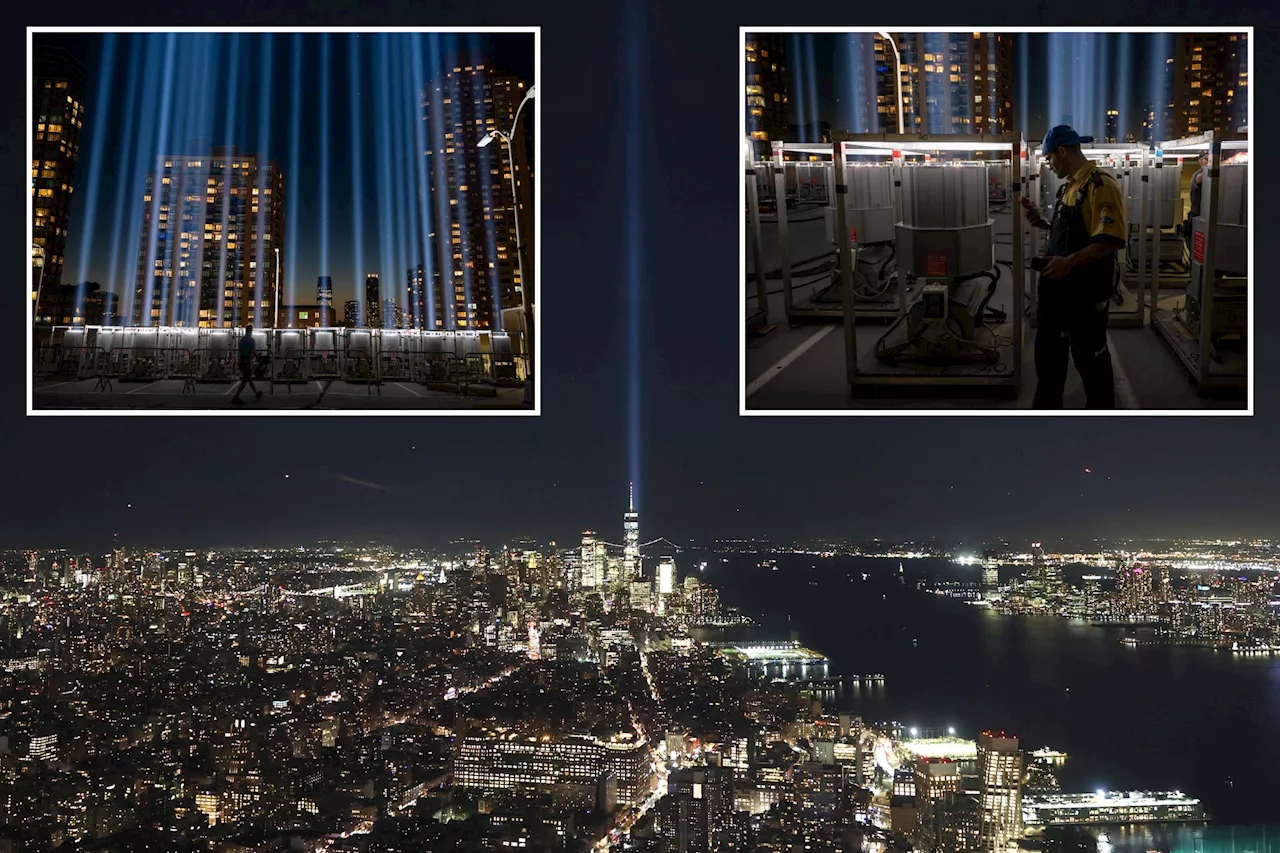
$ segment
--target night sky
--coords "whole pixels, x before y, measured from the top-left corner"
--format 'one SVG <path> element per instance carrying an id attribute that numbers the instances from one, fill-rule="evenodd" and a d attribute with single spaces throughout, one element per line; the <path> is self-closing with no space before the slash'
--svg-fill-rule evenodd
<path id="1" fill-rule="evenodd" d="M 63 284 L 92 280 L 121 295 L 126 311 L 137 259 L 129 250 L 112 252 L 113 243 L 139 239 L 145 180 L 159 154 L 201 154 L 201 146 L 184 141 L 206 139 L 208 146 L 234 145 L 243 153 L 264 153 L 284 171 L 286 191 L 285 272 L 281 284 L 283 304 L 314 304 L 317 276 L 332 276 L 337 304 L 363 294 L 364 275 L 373 272 L 402 291 L 407 269 L 421 262 L 421 252 L 385 224 L 396 218 L 391 180 L 416 190 L 414 150 L 392 149 L 388 136 L 412 134 L 416 114 L 413 80 L 434 81 L 456 65 L 486 64 L 494 70 L 532 82 L 534 70 L 532 34 L 440 35 L 434 65 L 429 36 L 410 34 L 335 34 L 328 37 L 328 126 L 323 106 L 324 34 L 178 34 L 175 46 L 178 85 L 174 86 L 169 150 L 157 149 L 159 133 L 144 119 L 148 94 L 161 101 L 165 75 L 148 76 L 148 56 L 162 69 L 168 36 L 150 33 L 115 35 L 113 51 L 105 34 L 50 34 L 37 36 L 38 41 L 67 48 L 87 66 L 89 79 L 76 194 Z M 376 106 L 394 103 L 408 120 L 386 133 Z M 353 126 L 360 128 L 360 212 L 355 205 Z M 358 43 L 360 90 L 353 92 L 350 70 L 353 44 Z M 384 58 L 391 83 L 408 82 L 398 93 L 381 86 Z M 134 99 L 127 96 L 131 73 L 142 80 Z M 525 108 L 521 126 L 532 121 L 532 109 Z M 324 166 L 323 138 L 328 140 L 328 169 Z M 327 255 L 322 250 L 322 236 L 328 227 Z M 181 66 L 183 56 L 192 58 L 189 69 Z M 195 99 L 195 112 L 182 110 Z M 357 232 L 361 238 L 357 271 Z"/>
<path id="2" fill-rule="evenodd" d="M 58 9 L 57 18 L 88 24 L 238 24 L 542 25 L 542 284 L 542 417 L 487 417 L 164 418 L 24 417 L 23 328 L 13 322 L 3 422 L 7 451 L 0 510 L 6 546 L 108 548 L 112 532 L 132 544 L 287 544 L 340 536 L 438 544 L 453 536 L 533 536 L 574 542 L 584 528 L 620 533 L 629 469 L 626 199 L 629 169 L 641 169 L 643 211 L 639 500 L 642 534 L 683 540 L 756 535 L 1016 536 L 1219 533 L 1276 535 L 1280 508 L 1275 337 L 1266 331 L 1280 304 L 1273 287 L 1257 288 L 1256 417 L 743 418 L 739 416 L 739 25 L 850 25 L 855 8 L 795 7 L 746 0 L 727 18 L 722 5 L 648 2 L 647 82 L 640 92 L 646 136 L 638 162 L 624 162 L 627 92 L 620 7 L 576 3 L 380 4 L 375 11 L 280 2 L 166 8 L 123 0 L 117 4 Z M 24 61 L 19 32 L 11 28 L 1 59 L 11 80 L 9 151 L 10 317 L 30 310 L 17 283 L 27 275 L 25 173 Z M 1209 6 L 1084 1 L 1040 12 L 1024 3 L 987 4 L 983 22 L 1123 24 L 1220 22 Z M 1275 11 L 1254 8 L 1257 78 L 1275 78 Z M 955 21 L 957 8 L 922 2 L 888 10 L 900 28 Z M 1256 135 L 1265 141 L 1276 130 L 1275 90 L 1259 87 Z M 1276 172 L 1264 166 L 1255 175 L 1259 197 L 1271 196 Z M 1259 204 L 1257 230 L 1266 234 L 1277 222 L 1273 205 Z"/>
<path id="3" fill-rule="evenodd" d="M 1013 94 L 1016 100 L 1025 84 L 1026 99 L 1018 130 L 1026 132 L 1029 138 L 1038 139 L 1046 129 L 1070 114 L 1082 134 L 1104 137 L 1106 109 L 1119 109 L 1121 114 L 1121 138 L 1130 131 L 1141 139 L 1143 105 L 1166 102 L 1164 60 L 1171 54 L 1169 37 L 1156 33 L 1118 33 L 1096 34 L 1074 33 L 1028 33 L 1015 36 Z M 850 39 L 871 37 L 863 34 L 818 33 L 808 42 L 801 42 L 801 59 L 807 60 L 811 43 L 819 117 L 837 128 L 852 128 L 851 108 L 852 76 L 857 71 L 850 66 Z M 788 55 L 789 84 L 794 91 L 796 60 Z M 793 90 L 789 99 L 793 108 L 803 103 L 803 92 L 798 100 Z M 1073 107 L 1072 95 L 1083 89 L 1087 90 Z M 794 53 L 793 43 L 788 35 L 788 51 Z"/>

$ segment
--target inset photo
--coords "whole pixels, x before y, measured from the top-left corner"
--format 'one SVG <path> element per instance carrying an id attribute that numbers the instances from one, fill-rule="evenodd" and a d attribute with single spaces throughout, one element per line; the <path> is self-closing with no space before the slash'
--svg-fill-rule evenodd
<path id="1" fill-rule="evenodd" d="M 1251 29 L 1115 31 L 911 31 L 742 29 L 741 340 L 741 414 L 1251 414 L 1253 381 L 1250 126 Z"/>
<path id="2" fill-rule="evenodd" d="M 394 30 L 113 30 L 82 28 L 29 28 L 31 217 L 28 414 L 466 414 L 537 414 L 538 71 L 539 30 L 526 27 L 444 31 Z"/>

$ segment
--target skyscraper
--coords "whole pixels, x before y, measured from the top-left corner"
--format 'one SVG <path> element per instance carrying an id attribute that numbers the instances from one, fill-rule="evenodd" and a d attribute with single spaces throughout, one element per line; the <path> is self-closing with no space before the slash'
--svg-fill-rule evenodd
<path id="1" fill-rule="evenodd" d="M 641 561 L 638 514 L 634 505 L 634 485 L 629 483 L 629 500 L 628 509 L 624 516 L 624 537 L 623 541 L 624 549 L 623 557 L 622 578 L 623 583 L 629 584 L 641 575 Z"/>
<path id="2" fill-rule="evenodd" d="M 1173 107 L 1169 131 L 1175 139 L 1207 132 L 1237 131 L 1246 123 L 1248 112 L 1248 50 L 1247 33 L 1188 33 L 1176 34 L 1175 54 L 1172 60 L 1172 80 Z"/>
<path id="3" fill-rule="evenodd" d="M 904 128 L 907 133 L 1002 133 L 1012 130 L 1012 91 L 1013 33 L 889 33 L 896 39 L 901 59 Z M 896 71 L 892 48 L 875 35 L 878 109 L 882 132 L 897 132 L 897 90 L 894 79 Z"/>
<path id="4" fill-rule="evenodd" d="M 366 274 L 365 287 L 365 298 L 362 307 L 361 325 L 370 328 L 382 328 L 381 315 L 380 282 L 378 274 Z"/>
<path id="5" fill-rule="evenodd" d="M 319 276 L 317 283 L 317 305 L 320 313 L 319 322 L 320 327 L 330 327 L 336 325 L 334 315 L 332 279 L 328 276 Z"/>
<path id="6" fill-rule="evenodd" d="M 978 743 L 978 766 L 981 813 L 981 849 L 987 853 L 1006 853 L 1015 849 L 1022 833 L 1021 806 L 1022 758 L 1017 738 L 1004 733 L 987 731 L 981 734 Z"/>
<path id="7" fill-rule="evenodd" d="M 279 168 L 260 155 L 242 155 L 234 148 L 214 148 L 207 153 L 161 155 L 146 182 L 144 212 L 134 297 L 130 314 L 134 325 L 231 328 L 250 321 L 259 327 L 273 325 L 278 248 L 281 263 L 284 259 L 285 183 Z"/>
<path id="8" fill-rule="evenodd" d="M 423 105 L 429 149 L 426 153 L 429 173 L 439 179 L 429 181 L 430 205 L 437 221 L 435 243 L 440 249 L 431 284 L 447 309 L 437 315 L 446 329 L 486 329 L 499 327 L 502 309 L 522 305 L 516 235 L 517 199 L 513 196 L 511 153 L 505 144 L 479 145 L 493 130 L 510 133 L 517 109 L 528 91 L 524 81 L 496 74 L 483 64 L 456 66 L 424 92 Z M 521 131 L 512 142 L 513 149 L 525 145 L 533 117 L 530 108 L 521 112 Z M 531 186 L 534 177 L 529 167 L 515 173 L 517 187 Z M 533 235 L 525 235 L 524 244 L 533 246 Z M 528 161 L 517 151 L 517 164 Z"/>
<path id="9" fill-rule="evenodd" d="M 79 136 L 84 124 L 86 71 L 71 54 L 59 48 L 36 44 L 33 58 L 33 143 L 31 164 L 33 208 L 33 266 L 44 268 L 33 270 L 32 299 L 38 289 L 42 305 L 37 307 L 37 316 L 44 317 L 48 312 L 45 307 L 59 291 L 63 275 L 64 258 L 79 147 Z"/>
<path id="10" fill-rule="evenodd" d="M 1104 135 L 1104 141 L 1108 143 L 1113 143 L 1120 141 L 1119 132 L 1119 110 L 1115 109 L 1108 109 L 1106 112 L 1106 119 Z"/>
<path id="11" fill-rule="evenodd" d="M 745 57 L 746 67 L 746 92 L 747 130 L 750 138 L 764 143 L 758 150 L 767 154 L 770 140 L 784 140 L 787 126 L 786 111 L 788 102 L 786 56 L 786 35 L 774 33 L 749 33 L 746 37 Z"/>
<path id="12" fill-rule="evenodd" d="M 659 803 L 658 818 L 663 850 L 669 853 L 703 853 L 719 849 L 718 839 L 728 829 L 734 807 L 733 771 L 728 767 L 709 765 L 684 768 L 672 772 L 668 778 L 668 793 Z"/>
<path id="13" fill-rule="evenodd" d="M 407 290 L 409 302 L 409 309 L 407 318 L 407 328 L 418 329 L 445 329 L 445 315 L 443 295 L 438 288 L 431 287 L 425 276 L 423 265 L 419 265 L 408 271 L 408 283 Z"/>
<path id="14" fill-rule="evenodd" d="M 599 589 L 604 583 L 606 556 L 606 543 L 596 538 L 593 531 L 585 531 L 581 543 L 581 586 L 590 589 Z"/>

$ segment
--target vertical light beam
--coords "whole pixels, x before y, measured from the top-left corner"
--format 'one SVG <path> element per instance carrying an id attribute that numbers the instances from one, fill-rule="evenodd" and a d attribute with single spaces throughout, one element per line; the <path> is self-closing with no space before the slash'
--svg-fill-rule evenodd
<path id="1" fill-rule="evenodd" d="M 176 35 L 171 33 L 165 36 L 165 48 L 159 110 L 159 120 L 155 128 L 155 144 L 152 152 L 155 171 L 147 249 L 142 301 L 143 321 L 140 325 L 160 325 L 163 318 L 163 307 L 153 323 L 151 313 L 154 309 L 154 290 L 156 285 L 155 264 L 160 260 L 162 285 L 167 271 L 164 267 L 163 250 L 158 257 L 160 199 L 165 196 L 161 179 L 165 171 L 165 147 L 168 143 L 170 118 L 172 106 L 173 73 Z"/>
<path id="2" fill-rule="evenodd" d="M 241 34 L 234 33 L 229 35 L 229 75 L 226 98 L 224 155 L 222 159 L 222 204 L 218 272 L 218 295 L 216 299 L 216 326 L 223 329 L 227 324 L 239 324 L 243 291 L 233 286 L 233 282 L 243 284 L 241 274 L 229 275 L 228 264 L 228 246 L 231 238 L 230 225 L 232 191 L 239 171 L 234 168 L 236 145 L 236 127 Z M 232 313 L 229 318 L 225 316 L 225 304 L 228 299 L 232 300 Z M 236 250 L 237 256 L 244 251 L 238 240 Z M 237 216 L 237 230 L 242 226 L 241 217 Z M 236 270 L 242 269 L 236 264 Z"/>
<path id="3" fill-rule="evenodd" d="M 76 277 L 74 283 L 78 286 L 87 281 L 89 260 L 98 204 L 97 200 L 102 172 L 101 154 L 105 138 L 114 73 L 117 35 L 106 34 L 103 43 L 98 72 L 99 84 L 94 101 L 89 105 L 94 113 L 94 129 L 89 147 L 91 163 L 86 189 L 85 219 L 81 235 Z M 82 308 L 84 290 L 77 290 L 77 308 Z"/>
<path id="4" fill-rule="evenodd" d="M 333 276 L 329 266 L 330 196 L 330 152 L 329 148 L 330 116 L 330 35 L 326 33 L 320 36 L 320 89 L 321 93 L 319 138 L 320 142 L 320 160 L 319 175 L 321 195 L 319 225 L 319 276 Z M 337 305 L 330 308 L 326 321 L 329 325 L 337 326 Z"/>
<path id="5" fill-rule="evenodd" d="M 299 189 L 302 82 L 302 63 L 303 37 L 301 33 L 294 33 L 292 43 L 291 113 L 289 170 L 285 177 L 287 202 L 286 214 L 287 218 L 286 263 L 282 272 L 282 284 L 288 296 L 284 304 L 297 305 L 295 291 L 297 280 L 297 225 L 299 218 Z"/>
<path id="6" fill-rule="evenodd" d="M 433 182 L 433 196 L 435 200 L 436 227 L 435 246 L 439 253 L 439 297 L 444 315 L 443 329 L 456 329 L 456 295 L 457 279 L 452 262 L 452 215 L 450 211 L 447 168 L 445 157 L 446 112 L 442 101 L 448 97 L 447 66 L 442 58 L 439 34 L 432 33 L 429 38 L 429 70 L 431 81 L 428 141 L 432 148 Z M 447 112 L 450 117 L 457 108 L 457 104 L 452 104 Z"/>
<path id="7" fill-rule="evenodd" d="M 630 478 L 635 490 L 634 505 L 638 508 L 640 504 L 641 430 L 642 419 L 641 400 L 642 367 L 639 320 L 642 308 L 642 249 L 644 237 L 642 214 L 644 203 L 642 172 L 644 149 L 640 142 L 643 129 L 645 74 L 642 46 L 647 43 L 643 2 L 633 0 L 629 5 L 631 24 L 629 28 L 627 83 L 628 105 L 624 168 L 626 177 L 627 231 L 625 238 L 627 249 L 628 320 L 630 369 L 629 406 L 629 456 Z"/>
<path id="8" fill-rule="evenodd" d="M 357 308 L 360 320 L 367 326 L 369 313 L 364 287 L 364 253 L 363 188 L 362 136 L 364 121 L 361 111 L 360 35 L 352 32 L 349 37 L 350 113 L 352 144 L 352 165 L 351 172 L 353 192 L 353 218 L 355 286 Z"/>
<path id="9" fill-rule="evenodd" d="M 266 205 L 267 190 L 270 186 L 270 150 L 272 115 L 272 74 L 273 58 L 272 49 L 273 35 L 269 33 L 260 34 L 260 82 L 258 106 L 259 136 L 257 198 L 256 202 L 257 212 L 256 220 L 259 237 L 256 241 L 254 312 L 254 328 L 261 328 L 266 320 L 274 321 L 276 307 L 273 276 L 267 276 L 268 264 L 273 274 L 275 269 L 274 249 L 278 244 L 281 235 L 272 233 L 272 245 L 268 246 L 262 237 L 267 231 Z M 265 294 L 270 294 L 271 317 L 264 317 L 263 304 Z"/>
<path id="10" fill-rule="evenodd" d="M 413 112 L 415 148 L 414 153 L 414 172 L 417 182 L 418 218 L 419 231 L 413 263 L 422 264 L 421 288 L 422 308 L 425 315 L 423 328 L 435 329 L 437 321 L 435 306 L 435 259 L 433 255 L 433 241 L 435 237 L 431 226 L 430 181 L 430 159 L 427 154 L 428 147 L 427 118 L 423 110 L 424 98 L 428 97 L 421 36 L 415 33 L 411 38 L 414 108 Z"/>
<path id="11" fill-rule="evenodd" d="M 127 287 L 127 294 L 118 287 L 120 267 L 120 252 L 123 242 L 122 229 L 127 223 L 136 239 L 138 220 L 129 216 L 133 206 L 126 199 L 133 194 L 136 172 L 133 167 L 139 156 L 135 149 L 135 133 L 140 120 L 137 116 L 138 104 L 138 91 L 141 86 L 144 51 L 142 47 L 145 37 L 135 34 L 127 37 L 129 44 L 127 51 L 130 55 L 127 93 L 123 115 L 121 157 L 118 169 L 114 209 L 117 213 L 113 222 L 108 271 L 108 281 L 104 283 L 108 292 L 117 293 L 119 297 L 117 310 L 124 322 L 129 322 L 132 317 L 133 287 Z M 136 249 L 127 261 L 136 265 L 137 255 Z"/>

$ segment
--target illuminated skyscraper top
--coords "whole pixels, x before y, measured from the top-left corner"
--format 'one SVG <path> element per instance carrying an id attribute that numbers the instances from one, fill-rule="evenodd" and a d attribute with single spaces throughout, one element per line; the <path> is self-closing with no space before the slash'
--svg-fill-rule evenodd
<path id="1" fill-rule="evenodd" d="M 623 573 L 622 582 L 628 584 L 640 576 L 641 568 L 641 563 L 638 514 L 634 504 L 634 484 L 629 484 L 629 500 L 628 509 L 624 516 L 624 534 Z"/>

